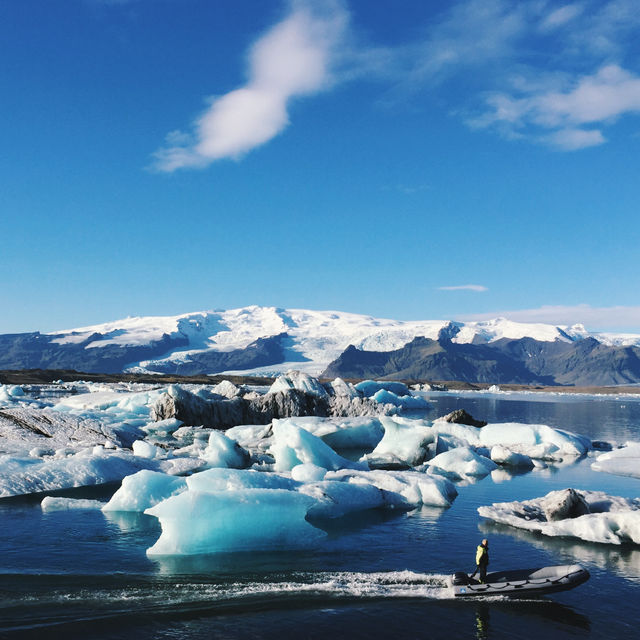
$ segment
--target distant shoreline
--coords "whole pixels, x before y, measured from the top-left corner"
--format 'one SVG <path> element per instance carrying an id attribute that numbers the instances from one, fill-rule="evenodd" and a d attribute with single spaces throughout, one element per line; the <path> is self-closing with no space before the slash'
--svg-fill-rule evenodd
<path id="1" fill-rule="evenodd" d="M 275 378 L 269 377 L 216 374 L 208 375 L 186 376 L 166 374 L 116 373 L 89 373 L 70 370 L 56 370 L 26 369 L 24 370 L 0 370 L 0 384 L 15 384 L 19 385 L 38 384 L 50 384 L 56 381 L 73 382 L 87 381 L 96 382 L 124 382 L 154 384 L 216 384 L 223 380 L 228 380 L 236 384 L 261 385 L 271 385 Z M 458 381 L 431 381 L 401 380 L 410 386 L 417 383 L 444 387 L 449 391 L 486 391 L 493 386 L 499 387 L 501 391 L 517 391 L 607 395 L 630 394 L 640 395 L 640 385 L 602 386 L 554 386 L 490 383 L 473 383 Z M 355 383 L 361 380 L 347 380 Z"/>

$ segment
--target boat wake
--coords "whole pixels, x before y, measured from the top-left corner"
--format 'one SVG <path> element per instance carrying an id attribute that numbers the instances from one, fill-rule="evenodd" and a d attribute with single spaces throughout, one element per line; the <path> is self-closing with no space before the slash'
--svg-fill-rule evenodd
<path id="1" fill-rule="evenodd" d="M 206 579 L 185 581 L 184 577 L 110 576 L 95 576 L 95 582 L 64 575 L 31 577 L 31 589 L 17 589 L 0 594 L 0 631 L 12 631 L 52 627 L 71 624 L 80 618 L 83 622 L 134 617 L 139 620 L 141 616 L 178 618 L 244 611 L 248 608 L 264 610 L 295 606 L 323 606 L 332 603 L 392 598 L 419 599 L 452 599 L 454 595 L 446 575 L 417 573 L 411 571 L 371 572 L 301 572 L 250 577 L 243 581 L 236 576 L 218 580 Z M 10 576 L 13 582 L 20 581 L 18 576 Z M 93 582 L 96 588 L 86 588 Z"/>

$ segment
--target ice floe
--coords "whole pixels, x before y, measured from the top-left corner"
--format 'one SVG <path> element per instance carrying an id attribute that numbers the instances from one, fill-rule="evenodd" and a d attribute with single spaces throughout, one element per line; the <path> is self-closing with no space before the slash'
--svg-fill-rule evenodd
<path id="1" fill-rule="evenodd" d="M 602 491 L 568 490 L 553 491 L 543 497 L 525 501 L 504 502 L 478 508 L 479 515 L 500 523 L 550 536 L 573 537 L 586 541 L 608 544 L 640 543 L 640 499 L 629 499 L 608 495 Z"/>
<path id="2" fill-rule="evenodd" d="M 498 465 L 489 458 L 485 456 L 480 455 L 470 447 L 459 447 L 440 453 L 428 462 L 428 472 L 464 480 L 469 477 L 483 477 L 487 475 L 498 468 Z"/>
<path id="3" fill-rule="evenodd" d="M 622 447 L 611 451 L 598 456 L 591 466 L 595 470 L 625 476 L 640 478 L 640 442 L 628 442 Z"/>
<path id="4" fill-rule="evenodd" d="M 56 490 L 65 488 L 98 485 L 119 480 L 144 468 L 155 467 L 155 461 L 138 457 L 124 451 L 108 452 L 100 447 L 84 450 L 66 455 L 62 452 L 58 455 L 45 458 L 24 458 L 5 455 L 0 457 L 0 498 L 10 496 Z"/>
<path id="5" fill-rule="evenodd" d="M 46 496 L 41 502 L 41 508 L 43 511 L 78 510 L 96 510 L 104 508 L 105 503 L 101 501 L 89 499 L 79 499 L 60 497 Z"/>

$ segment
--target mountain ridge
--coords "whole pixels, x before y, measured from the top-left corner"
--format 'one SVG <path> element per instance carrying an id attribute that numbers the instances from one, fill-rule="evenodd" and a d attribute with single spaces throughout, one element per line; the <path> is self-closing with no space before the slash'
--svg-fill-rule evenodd
<path id="1" fill-rule="evenodd" d="M 551 380 L 545 368 L 553 358 L 553 377 L 572 385 L 572 373 L 586 358 L 597 370 L 592 377 L 605 383 L 617 377 L 609 372 L 613 367 L 623 379 L 625 371 L 635 377 L 634 348 L 640 347 L 640 335 L 590 333 L 581 325 L 566 326 L 537 323 L 515 323 L 504 318 L 475 322 L 459 322 L 443 320 L 401 321 L 345 312 L 250 306 L 237 309 L 200 312 L 179 315 L 130 318 L 91 326 L 48 333 L 36 332 L 0 335 L 0 369 L 50 368 L 109 373 L 123 372 L 164 373 L 183 375 L 226 373 L 271 376 L 295 367 L 317 376 L 339 358 L 350 345 L 362 353 L 381 354 L 400 351 L 419 337 L 439 344 L 440 355 L 432 354 L 432 360 L 441 360 L 440 370 L 431 363 L 430 370 L 455 374 L 459 368 L 462 376 L 479 375 L 484 378 L 494 370 L 515 379 Z M 410 350 L 392 357 L 392 365 L 385 356 L 364 356 L 407 371 L 414 366 L 407 359 Z M 562 354 L 570 351 L 573 360 L 562 361 Z M 532 365 L 522 370 L 522 361 L 529 359 Z M 619 347 L 633 349 L 627 352 L 614 350 Z M 569 347 L 580 343 L 582 350 Z"/>

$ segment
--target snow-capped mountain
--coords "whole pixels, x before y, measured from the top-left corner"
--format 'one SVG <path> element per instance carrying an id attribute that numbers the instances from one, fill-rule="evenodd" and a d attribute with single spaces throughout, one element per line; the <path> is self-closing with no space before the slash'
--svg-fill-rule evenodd
<path id="1" fill-rule="evenodd" d="M 273 374 L 295 368 L 316 375 L 321 373 L 351 345 L 362 351 L 391 352 L 400 349 L 418 336 L 434 340 L 444 338 L 454 344 L 489 345 L 502 341 L 529 338 L 539 342 L 555 342 L 572 343 L 589 337 L 609 347 L 640 346 L 640 335 L 591 334 L 582 325 L 564 326 L 518 323 L 502 318 L 478 322 L 423 321 L 401 321 L 343 312 L 250 306 L 237 309 L 199 312 L 174 316 L 129 318 L 107 323 L 46 334 L 32 333 L 0 336 L 0 368 L 70 368 L 90 372 L 139 371 L 188 374 L 201 373 L 236 372 L 259 374 Z"/>

